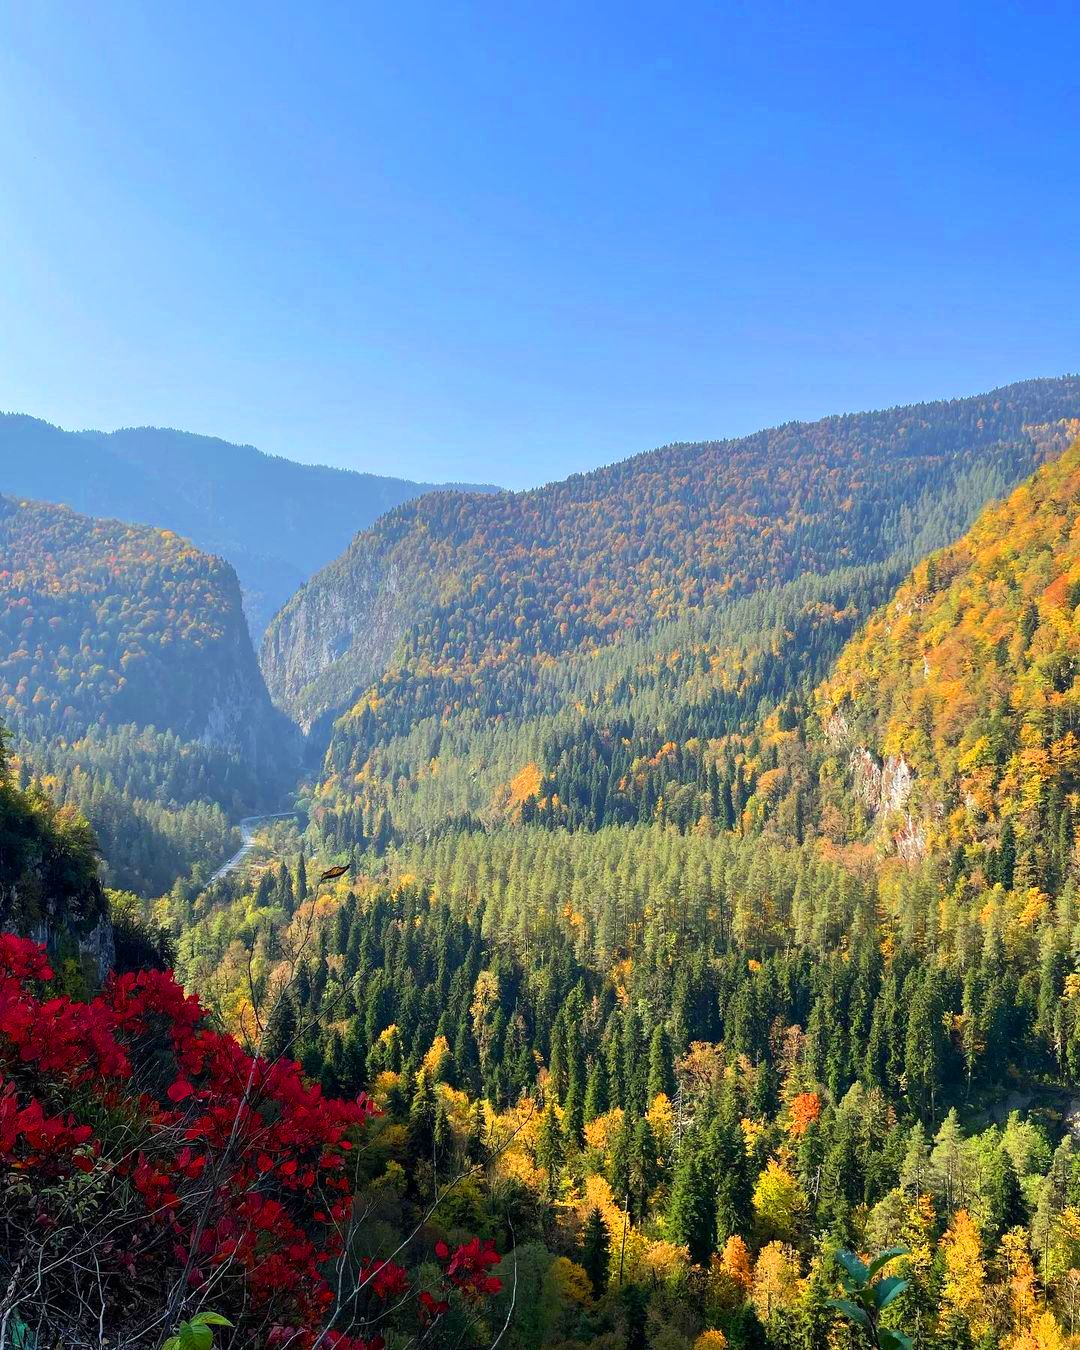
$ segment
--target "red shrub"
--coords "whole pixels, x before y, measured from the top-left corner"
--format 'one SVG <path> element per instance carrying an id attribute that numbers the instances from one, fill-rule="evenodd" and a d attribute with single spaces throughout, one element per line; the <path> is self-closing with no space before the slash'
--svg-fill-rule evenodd
<path id="1" fill-rule="evenodd" d="M 87 1003 L 44 996 L 52 976 L 42 947 L 0 933 L 0 1171 L 46 1178 L 92 1172 L 125 1230 L 115 1268 L 120 1277 L 149 1262 L 158 1273 L 157 1288 L 212 1288 L 215 1306 L 245 1310 L 271 1329 L 269 1342 L 305 1350 L 334 1311 L 336 1281 L 329 1278 L 344 1255 L 353 1184 L 348 1165 L 361 1129 L 377 1109 L 364 1093 L 353 1101 L 326 1099 L 291 1060 L 266 1061 L 249 1055 L 236 1040 L 209 1027 L 203 1007 L 166 973 L 144 972 L 111 979 L 100 996 Z M 452 1252 L 439 1243 L 448 1283 L 471 1300 L 496 1293 L 501 1283 L 488 1272 L 500 1259 L 491 1244 L 474 1239 Z M 386 1303 L 399 1302 L 411 1292 L 408 1273 L 393 1262 L 363 1261 L 358 1271 L 359 1289 Z M 379 1338 L 362 1339 L 334 1331 L 323 1341 L 342 1350 L 378 1350 Z M 426 1293 L 414 1305 L 419 1326 L 428 1326 L 449 1304 Z M 28 1232 L 60 1218 L 31 1207 Z M 111 1248 L 93 1234 L 97 1262 Z"/>

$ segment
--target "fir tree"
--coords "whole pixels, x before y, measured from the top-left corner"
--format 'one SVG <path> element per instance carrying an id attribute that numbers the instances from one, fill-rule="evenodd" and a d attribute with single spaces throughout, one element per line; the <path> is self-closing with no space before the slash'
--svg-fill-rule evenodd
<path id="1" fill-rule="evenodd" d="M 582 1265 L 588 1275 L 595 1297 L 600 1298 L 606 1290 L 608 1282 L 610 1259 L 610 1245 L 607 1225 L 600 1210 L 594 1207 L 587 1216 L 583 1236 Z"/>

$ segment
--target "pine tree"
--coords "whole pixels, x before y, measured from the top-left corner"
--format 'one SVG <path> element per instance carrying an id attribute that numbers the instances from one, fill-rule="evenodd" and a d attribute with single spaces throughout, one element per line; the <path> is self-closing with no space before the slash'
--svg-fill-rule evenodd
<path id="1" fill-rule="evenodd" d="M 619 1203 L 629 1203 L 631 1184 L 630 1157 L 630 1132 L 624 1117 L 615 1131 L 611 1143 L 611 1150 L 609 1168 L 609 1179 L 614 1196 Z"/>
<path id="2" fill-rule="evenodd" d="M 548 1103 L 540 1124 L 535 1151 L 537 1164 L 544 1169 L 547 1175 L 546 1191 L 549 1202 L 558 1195 L 559 1182 L 565 1161 L 565 1144 L 562 1130 L 556 1110 L 554 1097 L 549 1097 Z"/>
<path id="3" fill-rule="evenodd" d="M 689 1132 L 683 1137 L 676 1162 L 667 1211 L 666 1232 L 672 1242 L 688 1245 L 691 1259 L 701 1265 L 707 1265 L 715 1248 L 716 1214 L 712 1186 L 701 1137 L 695 1132 Z"/>
<path id="4" fill-rule="evenodd" d="M 589 1277 L 595 1297 L 600 1298 L 607 1288 L 610 1259 L 610 1243 L 607 1225 L 600 1210 L 594 1207 L 588 1214 L 583 1235 L 582 1264 Z"/>
<path id="5" fill-rule="evenodd" d="M 363 1088 L 366 1081 L 366 1049 L 362 1029 L 359 1018 L 354 1016 L 349 1022 L 344 1041 L 342 1065 L 342 1085 L 344 1093 L 353 1097 Z"/>
<path id="6" fill-rule="evenodd" d="M 574 1061 L 571 1066 L 565 1102 L 563 1124 L 568 1147 L 574 1150 L 580 1149 L 584 1143 L 584 1091 L 582 1083 L 582 1070 L 579 1061 Z"/>
<path id="7" fill-rule="evenodd" d="M 726 1117 L 715 1122 L 707 1135 L 709 1174 L 715 1189 L 716 1241 L 721 1248 L 730 1237 L 748 1233 L 752 1196 L 752 1186 L 746 1149 L 739 1126 Z"/>
<path id="8" fill-rule="evenodd" d="M 435 1159 L 441 1164 L 445 1163 L 453 1151 L 453 1134 L 447 1110 L 444 1101 L 440 1098 L 437 1105 L 433 1135 L 433 1146 Z"/>
<path id="9" fill-rule="evenodd" d="M 409 1112 L 407 1135 L 410 1157 L 419 1160 L 430 1160 L 433 1148 L 436 1111 L 436 1100 L 432 1082 L 428 1073 L 422 1069 L 416 1076 L 416 1084 Z"/>
<path id="10" fill-rule="evenodd" d="M 279 997 L 272 1009 L 263 1032 L 260 1049 L 263 1057 L 268 1061 L 272 1062 L 284 1056 L 295 1058 L 298 1053 L 296 1042 L 298 1023 L 295 1004 L 291 995 L 287 993 Z"/>
<path id="11" fill-rule="evenodd" d="M 630 1191 L 632 1196 L 634 1212 L 640 1217 L 645 1215 L 649 1199 L 659 1182 L 660 1176 L 660 1166 L 655 1136 L 648 1118 L 642 1117 L 635 1123 L 630 1140 L 629 1166 L 630 1172 Z"/>
<path id="12" fill-rule="evenodd" d="M 663 1025 L 659 1024 L 654 1030 L 650 1042 L 648 1079 L 647 1084 L 647 1099 L 651 1103 L 657 1095 L 662 1093 L 671 1098 L 675 1092 L 675 1083 L 670 1042 Z"/>
<path id="13" fill-rule="evenodd" d="M 297 864 L 294 890 L 297 902 L 301 903 L 306 900 L 309 892 L 308 887 L 305 852 L 303 842 L 301 842 Z"/>
<path id="14" fill-rule="evenodd" d="M 596 1056 L 589 1073 L 584 1104 L 584 1122 L 588 1123 L 607 1113 L 610 1108 L 610 1097 L 608 1087 L 608 1080 L 605 1062 L 601 1056 Z"/>

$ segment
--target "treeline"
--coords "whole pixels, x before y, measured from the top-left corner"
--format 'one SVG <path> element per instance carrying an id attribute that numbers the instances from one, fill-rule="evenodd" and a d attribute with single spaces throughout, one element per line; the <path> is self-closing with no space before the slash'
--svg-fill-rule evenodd
<path id="1" fill-rule="evenodd" d="M 49 735 L 45 723 L 32 719 L 21 724 L 21 733 L 15 742 L 15 769 L 21 786 L 38 785 L 60 805 L 74 809 L 91 824 L 102 854 L 102 879 L 108 885 L 152 896 L 167 892 L 176 880 L 201 866 L 204 875 L 239 845 L 239 834 L 231 820 L 262 795 L 250 767 L 234 752 L 185 740 L 174 734 L 130 725 L 113 728 L 93 726 L 73 741 Z"/>

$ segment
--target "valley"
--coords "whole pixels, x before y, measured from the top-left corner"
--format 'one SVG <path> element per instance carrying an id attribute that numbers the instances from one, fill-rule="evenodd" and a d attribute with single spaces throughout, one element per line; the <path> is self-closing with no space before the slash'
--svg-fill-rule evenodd
<path id="1" fill-rule="evenodd" d="M 1080 685 L 1080 378 L 1025 382 L 973 398 L 789 425 L 743 440 L 668 447 L 528 493 L 436 492 L 391 507 L 300 587 L 269 623 L 256 660 L 232 567 L 167 530 L 90 517 L 46 502 L 0 497 L 0 710 L 11 739 L 3 781 L 1 927 L 44 940 L 67 991 L 125 1040 L 144 1099 L 215 1149 L 202 1107 L 225 1106 L 230 1057 L 306 1111 L 304 1126 L 363 1144 L 342 1190 L 334 1262 L 371 1251 L 399 1281 L 430 1279 L 432 1305 L 388 1316 L 402 1338 L 456 1317 L 454 1336 L 494 1339 L 504 1320 L 512 1346 L 825 1347 L 847 1345 L 831 1304 L 835 1252 L 900 1249 L 894 1327 L 917 1347 L 1024 1347 L 1033 1308 L 1063 1338 L 1080 1272 L 1080 1167 L 1073 1108 L 1080 1088 Z M 291 1181 L 298 1165 L 277 1138 L 249 1175 L 282 1178 L 279 1222 L 301 1276 L 266 1288 L 272 1257 L 251 1255 L 219 1297 L 234 1312 L 253 1288 L 284 1328 L 337 1297 L 291 1224 L 321 1225 Z M 113 983 L 100 986 L 90 934 L 110 912 L 115 963 L 166 1020 L 176 1078 L 148 1078 Z M 502 1276 L 463 1291 L 431 1255 L 472 1250 L 503 1254 Z M 163 1164 L 184 1214 L 201 1193 L 185 1158 Z M 204 1059 L 176 1029 L 185 1016 L 222 1060 Z M 219 1196 L 224 1234 L 249 1223 Z M 2 1020 L 0 1048 L 34 1020 Z M 361 1326 L 385 1322 L 369 1290 Z M 178 1003 L 165 968 L 201 1003 Z M 313 1153 L 310 1186 L 337 1151 Z"/>
<path id="2" fill-rule="evenodd" d="M 278 812 L 265 815 L 245 817 L 238 822 L 241 845 L 209 878 L 209 884 L 213 884 L 241 868 L 250 858 L 256 847 L 260 829 L 270 821 L 295 817 L 293 812 Z"/>
<path id="3" fill-rule="evenodd" d="M 1080 1350 L 1080 174 L 1080 6 L 794 5 L 166 5 L 53 0 L 0 7 L 0 1009 L 0 1350 Z"/>

